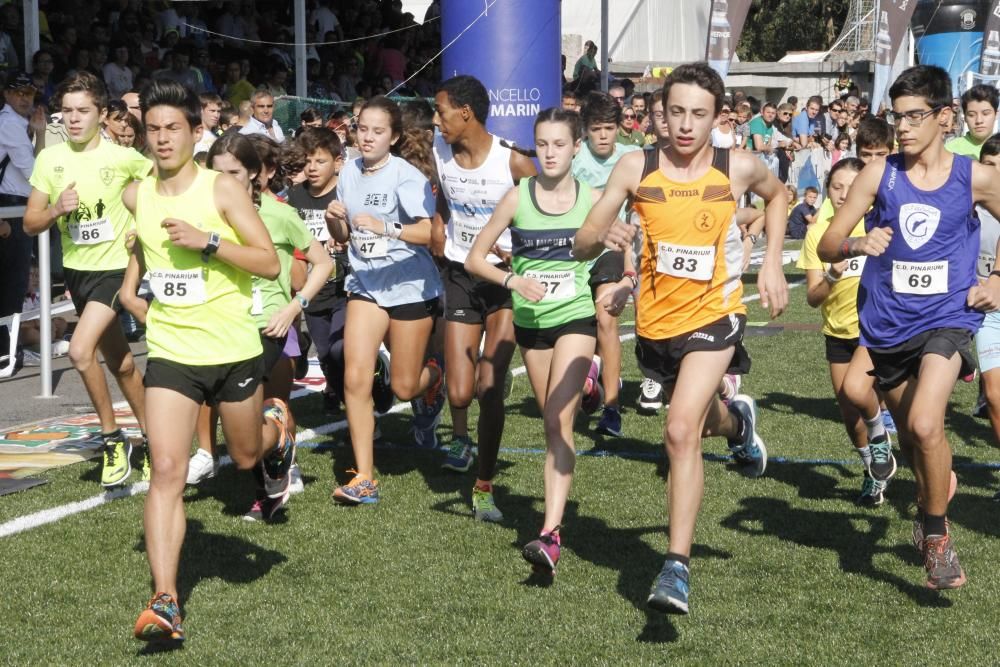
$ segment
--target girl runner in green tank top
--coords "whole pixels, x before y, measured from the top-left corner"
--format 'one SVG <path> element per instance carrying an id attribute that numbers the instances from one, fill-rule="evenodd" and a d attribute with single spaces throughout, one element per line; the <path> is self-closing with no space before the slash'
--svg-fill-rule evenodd
<path id="1" fill-rule="evenodd" d="M 571 485 L 575 458 L 573 423 L 596 344 L 596 313 L 588 282 L 588 264 L 572 260 L 571 240 L 601 193 L 575 180 L 571 173 L 572 158 L 581 148 L 580 128 L 575 116 L 554 108 L 540 112 L 535 123 L 535 143 L 542 171 L 536 178 L 526 179 L 505 195 L 472 247 L 465 264 L 466 271 L 513 290 L 515 333 L 545 425 L 547 453 L 544 469 L 545 511 L 541 535 L 523 547 L 523 555 L 540 573 L 554 573 L 560 550 L 559 530 Z M 513 252 L 512 273 L 486 262 L 487 254 L 507 227 L 512 231 Z"/>

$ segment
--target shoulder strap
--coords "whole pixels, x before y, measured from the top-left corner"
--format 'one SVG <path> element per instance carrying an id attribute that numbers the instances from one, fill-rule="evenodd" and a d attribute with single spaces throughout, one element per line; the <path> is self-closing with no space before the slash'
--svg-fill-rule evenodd
<path id="1" fill-rule="evenodd" d="M 712 164 L 713 167 L 729 178 L 729 173 L 730 151 L 727 149 L 714 148 Z"/>
<path id="2" fill-rule="evenodd" d="M 658 170 L 659 166 L 659 149 L 655 147 L 650 150 L 644 150 L 645 156 L 643 172 L 640 182 L 652 173 Z"/>

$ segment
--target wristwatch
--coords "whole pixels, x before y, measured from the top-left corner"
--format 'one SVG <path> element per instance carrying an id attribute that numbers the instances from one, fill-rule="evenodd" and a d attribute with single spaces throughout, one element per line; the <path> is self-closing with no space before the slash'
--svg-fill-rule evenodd
<path id="1" fill-rule="evenodd" d="M 219 249 L 221 241 L 219 233 L 212 231 L 209 236 L 209 239 L 201 254 L 202 261 L 207 263 L 212 255 L 216 253 Z"/>
<path id="2" fill-rule="evenodd" d="M 295 298 L 300 304 L 304 311 L 310 305 L 310 300 L 301 294 L 295 294 Z"/>

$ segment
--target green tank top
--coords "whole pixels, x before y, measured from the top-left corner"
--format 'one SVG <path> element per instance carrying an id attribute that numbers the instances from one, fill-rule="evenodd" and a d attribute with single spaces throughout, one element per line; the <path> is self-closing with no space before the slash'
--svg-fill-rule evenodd
<path id="1" fill-rule="evenodd" d="M 214 257 L 203 263 L 200 251 L 175 247 L 160 223 L 166 218 L 181 219 L 202 230 L 218 232 L 222 239 L 237 244 L 241 243 L 234 229 L 222 219 L 214 204 L 214 184 L 218 173 L 199 168 L 197 176 L 186 192 L 178 196 L 165 196 L 156 192 L 157 179 L 152 175 L 139 183 L 136 205 L 136 225 L 154 297 L 147 316 L 147 344 L 149 357 L 195 366 L 233 363 L 250 359 L 263 353 L 257 328 L 251 315 L 251 275 Z"/>
<path id="2" fill-rule="evenodd" d="M 595 316 L 595 309 L 589 285 L 588 263 L 576 261 L 571 254 L 573 238 L 585 220 L 592 205 L 591 187 L 577 180 L 577 197 L 574 207 L 562 215 L 550 215 L 540 210 L 534 197 L 535 177 L 520 180 L 518 205 L 511 227 L 512 249 L 512 269 L 516 275 L 534 278 L 546 288 L 546 295 L 538 302 L 527 301 L 515 291 L 512 296 L 515 325 L 520 327 L 538 329 L 559 326 L 578 319 Z"/>
<path id="3" fill-rule="evenodd" d="M 281 267 L 278 277 L 274 280 L 270 280 L 256 276 L 252 276 L 252 298 L 251 313 L 259 330 L 265 328 L 274 313 L 288 304 L 291 298 L 291 277 L 290 270 L 295 248 L 304 251 L 308 250 L 313 237 L 294 208 L 275 199 L 268 195 L 262 194 L 259 214 L 267 229 L 278 256 Z"/>

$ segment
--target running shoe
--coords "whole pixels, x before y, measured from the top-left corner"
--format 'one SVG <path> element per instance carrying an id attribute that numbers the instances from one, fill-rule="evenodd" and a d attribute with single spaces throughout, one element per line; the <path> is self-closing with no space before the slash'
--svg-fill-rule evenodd
<path id="1" fill-rule="evenodd" d="M 170 594 L 160 592 L 153 596 L 146 608 L 137 619 L 134 630 L 134 635 L 136 639 L 144 641 L 183 641 L 185 637 L 178 603 Z"/>
<path id="2" fill-rule="evenodd" d="M 341 403 L 341 397 L 327 387 L 322 393 L 322 399 L 323 409 L 326 414 L 332 417 L 344 417 L 344 412 Z"/>
<path id="3" fill-rule="evenodd" d="M 264 485 L 266 494 L 270 498 L 279 498 L 287 494 L 290 483 L 289 471 L 295 458 L 295 435 L 289 427 L 289 411 L 287 405 L 280 399 L 272 398 L 264 401 L 264 418 L 273 421 L 279 431 L 279 438 L 276 447 L 262 459 L 261 464 L 264 475 Z"/>
<path id="4" fill-rule="evenodd" d="M 928 536 L 923 542 L 923 549 L 924 565 L 927 572 L 926 587 L 937 590 L 960 588 L 966 581 L 966 577 L 951 540 L 950 535 L 942 536 Z"/>
<path id="5" fill-rule="evenodd" d="M 295 359 L 294 380 L 302 380 L 307 376 L 309 368 L 308 352 L 312 344 L 311 336 L 305 331 L 297 331 L 293 329 L 288 333 L 291 335 L 297 335 L 299 344 L 300 354 Z"/>
<path id="6" fill-rule="evenodd" d="M 554 575 L 558 561 L 560 557 L 561 543 L 558 528 L 550 532 L 541 534 L 539 538 L 528 543 L 522 549 L 522 557 L 533 566 L 533 572 Z"/>
<path id="7" fill-rule="evenodd" d="M 638 402 L 638 412 L 645 414 L 653 414 L 659 411 L 663 406 L 663 392 L 662 387 L 659 383 L 652 379 L 647 377 L 642 380 L 640 387 L 640 396 Z"/>
<path id="8" fill-rule="evenodd" d="M 868 470 L 868 474 L 877 481 L 888 482 L 896 474 L 897 468 L 897 464 L 894 456 L 892 452 L 892 440 L 886 435 L 885 437 L 869 443 L 869 447 L 872 456 Z"/>
<path id="9" fill-rule="evenodd" d="M 582 397 L 582 408 L 585 413 L 589 415 L 597 411 L 603 402 L 603 388 L 600 383 L 600 358 L 594 355 L 590 369 L 584 383 Z"/>
<path id="10" fill-rule="evenodd" d="M 983 419 L 989 419 L 989 414 L 988 403 L 984 394 L 980 393 L 977 399 L 977 401 L 971 413 L 974 418 Z"/>
<path id="11" fill-rule="evenodd" d="M 911 541 L 916 550 L 923 553 L 924 547 L 924 541 L 923 518 L 922 512 L 918 510 L 917 515 L 913 522 L 911 534 Z M 950 520 L 945 519 L 946 532 L 950 534 Z"/>
<path id="12" fill-rule="evenodd" d="M 147 482 L 151 481 L 151 460 L 149 451 L 148 442 L 144 442 L 145 446 L 143 448 L 143 458 L 141 472 L 140 481 Z"/>
<path id="13" fill-rule="evenodd" d="M 743 473 L 754 478 L 761 477 L 765 473 L 768 457 L 766 447 L 756 431 L 756 413 L 755 402 L 749 395 L 737 394 L 730 400 L 728 409 L 738 415 L 741 425 L 743 436 L 728 441 L 729 448 Z"/>
<path id="14" fill-rule="evenodd" d="M 394 396 L 391 386 L 390 375 L 389 357 L 383 350 L 379 350 L 376 362 L 376 367 L 372 394 L 374 403 L 374 408 L 377 413 L 385 414 L 393 406 Z"/>
<path id="15" fill-rule="evenodd" d="M 191 485 L 196 485 L 207 479 L 213 478 L 218 474 L 219 464 L 211 454 L 204 450 L 199 448 L 190 458 L 186 484 Z"/>
<path id="16" fill-rule="evenodd" d="M 678 560 L 668 559 L 654 581 L 647 599 L 647 606 L 654 610 L 665 613 L 689 614 L 689 568 Z"/>
<path id="17" fill-rule="evenodd" d="M 894 420 L 891 414 L 888 410 L 882 410 L 883 425 L 886 431 L 891 434 L 897 434 L 897 429 Z"/>
<path id="18" fill-rule="evenodd" d="M 498 523 L 503 521 L 503 514 L 498 508 L 495 503 L 494 496 L 491 489 L 490 490 L 474 487 L 472 494 L 472 504 L 475 520 Z"/>
<path id="19" fill-rule="evenodd" d="M 455 436 L 450 444 L 448 452 L 442 465 L 442 468 L 458 472 L 467 472 L 471 466 L 473 460 L 472 447 L 472 443 L 468 436 Z"/>
<path id="20" fill-rule="evenodd" d="M 289 494 L 295 494 L 302 493 L 304 490 L 304 483 L 299 465 L 295 462 L 290 469 L 290 475 Z"/>
<path id="21" fill-rule="evenodd" d="M 105 487 L 113 487 L 124 483 L 131 474 L 130 456 L 132 452 L 132 448 L 128 438 L 124 437 L 119 430 L 115 436 L 105 437 L 101 485 Z"/>
<path id="22" fill-rule="evenodd" d="M 600 433 L 614 437 L 622 437 L 622 428 L 621 415 L 619 409 L 614 407 L 605 406 L 602 412 L 602 416 L 597 425 L 596 430 Z"/>
<path id="23" fill-rule="evenodd" d="M 22 348 L 22 363 L 24 367 L 37 367 L 41 365 L 41 354 L 28 348 Z"/>
<path id="24" fill-rule="evenodd" d="M 337 487 L 333 493 L 334 500 L 341 503 L 350 505 L 367 504 L 373 504 L 378 502 L 379 498 L 379 485 L 377 480 L 370 480 L 362 477 L 353 470 L 348 470 L 356 475 L 353 478 L 348 484 Z"/>
<path id="25" fill-rule="evenodd" d="M 864 477 L 862 486 L 861 493 L 857 500 L 858 504 L 865 507 L 876 507 L 882 505 L 885 500 L 884 493 L 889 483 L 876 480 L 866 474 Z"/>
<path id="26" fill-rule="evenodd" d="M 248 522 L 271 521 L 285 505 L 288 499 L 288 495 L 277 498 L 260 497 L 256 498 L 250 509 L 243 515 L 243 519 Z"/>
<path id="27" fill-rule="evenodd" d="M 738 394 L 741 387 L 741 375 L 728 373 L 723 376 L 722 385 L 722 390 L 720 393 L 721 398 L 725 401 L 729 401 Z"/>
<path id="28" fill-rule="evenodd" d="M 446 395 L 445 388 L 443 363 L 436 357 L 432 356 L 427 362 L 427 366 L 438 370 L 439 376 L 436 382 L 432 383 L 423 397 L 416 398 L 411 401 L 413 438 L 417 447 L 431 449 L 436 449 L 438 445 L 436 429 L 440 421 Z"/>

